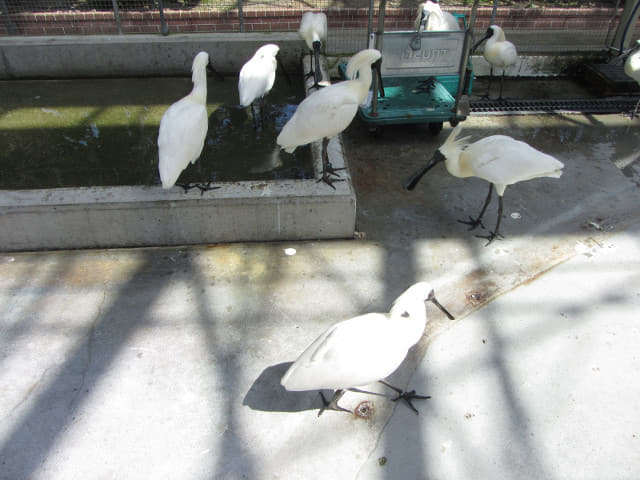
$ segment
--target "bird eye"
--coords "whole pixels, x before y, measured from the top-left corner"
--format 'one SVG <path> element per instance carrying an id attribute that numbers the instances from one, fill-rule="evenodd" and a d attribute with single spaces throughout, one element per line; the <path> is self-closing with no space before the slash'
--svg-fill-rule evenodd
<path id="1" fill-rule="evenodd" d="M 410 314 L 406 311 L 402 313 L 401 316 L 401 317 L 406 318 L 410 317 Z"/>

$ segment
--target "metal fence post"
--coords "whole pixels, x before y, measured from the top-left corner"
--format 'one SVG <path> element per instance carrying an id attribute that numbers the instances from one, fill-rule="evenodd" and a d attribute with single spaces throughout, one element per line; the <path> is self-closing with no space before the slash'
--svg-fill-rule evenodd
<path id="1" fill-rule="evenodd" d="M 14 35 L 17 33 L 15 27 L 9 15 L 9 12 L 5 0 L 0 0 L 0 13 L 2 13 L 2 16 L 9 35 Z"/>
<path id="2" fill-rule="evenodd" d="M 494 0 L 493 8 L 492 11 L 489 24 L 490 26 L 494 24 L 495 20 L 496 12 L 498 4 L 498 0 Z"/>
<path id="3" fill-rule="evenodd" d="M 114 13 L 114 15 L 117 27 L 118 34 L 122 34 L 121 22 L 120 21 L 119 10 L 117 2 L 117 0 L 112 0 L 112 5 Z"/>
<path id="4" fill-rule="evenodd" d="M 169 30 L 166 22 L 164 16 L 163 2 L 162 0 L 158 0 L 158 4 L 159 10 L 161 29 L 161 33 L 163 36 L 167 36 L 169 32 Z"/>
<path id="5" fill-rule="evenodd" d="M 244 28 L 243 9 L 243 5 L 242 0 L 237 0 L 238 6 L 238 10 L 239 30 L 240 32 L 244 32 Z"/>

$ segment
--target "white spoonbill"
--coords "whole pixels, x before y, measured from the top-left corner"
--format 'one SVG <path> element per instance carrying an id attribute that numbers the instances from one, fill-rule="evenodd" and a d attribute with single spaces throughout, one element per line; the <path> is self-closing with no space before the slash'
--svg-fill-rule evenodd
<path id="1" fill-rule="evenodd" d="M 209 63 L 209 55 L 205 52 L 200 52 L 195 56 L 192 66 L 192 79 L 194 86 L 192 92 L 188 95 L 170 106 L 161 119 L 157 144 L 159 149 L 159 170 L 163 188 L 168 189 L 174 186 L 181 172 L 191 163 L 195 163 L 202 151 L 206 134 L 208 129 L 208 119 L 206 106 L 207 92 L 207 75 L 206 70 Z"/>
<path id="2" fill-rule="evenodd" d="M 314 84 L 309 88 L 318 88 L 322 85 L 318 84 L 322 79 L 322 75 L 320 67 L 320 54 L 323 44 L 326 44 L 327 38 L 327 16 L 323 13 L 305 12 L 302 17 L 300 26 L 298 31 L 299 35 L 303 38 L 306 44 L 313 54 L 313 58 L 310 62 L 310 71 L 306 76 L 314 75 Z"/>
<path id="3" fill-rule="evenodd" d="M 278 45 L 272 44 L 267 44 L 260 47 L 251 59 L 246 62 L 241 69 L 239 76 L 239 81 L 238 85 L 240 101 L 240 105 L 246 108 L 250 106 L 252 114 L 255 120 L 254 101 L 263 98 L 272 89 L 275 79 L 277 64 L 276 56 L 279 50 Z"/>
<path id="4" fill-rule="evenodd" d="M 463 129 L 460 125 L 455 127 L 443 145 L 439 147 L 430 161 L 421 169 L 409 178 L 403 185 L 407 190 L 413 190 L 419 181 L 433 166 L 442 161 L 451 175 L 458 177 L 478 177 L 490 182 L 489 191 L 481 211 L 476 219 L 469 217 L 470 221 L 459 221 L 469 225 L 473 229 L 482 224 L 481 220 L 491 199 L 494 186 L 499 197 L 498 215 L 495 230 L 486 236 L 476 236 L 488 240 L 487 246 L 496 238 L 502 237 L 499 230 L 503 209 L 503 195 L 507 186 L 518 182 L 541 177 L 560 178 L 564 164 L 553 157 L 537 150 L 525 143 L 503 135 L 492 135 L 470 144 L 469 137 L 458 138 Z"/>
<path id="5" fill-rule="evenodd" d="M 416 18 L 414 24 L 414 29 L 417 31 L 456 31 L 460 30 L 460 26 L 456 18 L 450 13 L 442 10 L 439 4 L 438 0 L 428 0 L 424 3 L 419 5 Z"/>
<path id="6" fill-rule="evenodd" d="M 640 40 L 638 40 L 635 53 L 632 53 L 627 59 L 625 63 L 624 70 L 627 75 L 636 81 L 637 81 L 640 86 Z M 639 100 L 631 116 L 632 119 L 637 116 L 638 107 L 640 106 L 640 100 Z"/>
<path id="7" fill-rule="evenodd" d="M 318 416 L 326 409 L 350 411 L 341 407 L 337 403 L 346 389 L 364 386 L 373 382 L 381 381 L 395 371 L 405 358 L 409 349 L 421 339 L 427 322 L 425 302 L 431 301 L 446 314 L 449 319 L 455 319 L 436 299 L 432 286 L 426 282 L 419 282 L 410 287 L 396 299 L 388 313 L 370 313 L 336 323 L 314 341 L 298 358 L 290 367 L 282 378 L 281 383 L 288 391 L 320 390 L 327 389 L 336 390 L 332 400 L 328 403 L 320 391 L 324 405 Z M 415 391 L 406 392 L 381 382 L 400 393 L 393 401 L 403 398 L 417 412 L 411 403 L 411 398 L 430 398 L 416 395 Z"/>
<path id="8" fill-rule="evenodd" d="M 486 44 L 483 53 L 484 57 L 491 66 L 487 92 L 487 99 L 489 96 L 490 87 L 494 67 L 503 69 L 500 87 L 499 99 L 502 99 L 502 95 L 505 71 L 506 68 L 515 64 L 518 58 L 516 49 L 513 43 L 507 41 L 504 32 L 501 27 L 492 24 L 487 30 L 486 34 L 472 47 L 473 52 L 480 44 L 486 40 Z"/>
<path id="9" fill-rule="evenodd" d="M 327 146 L 330 138 L 342 132 L 351 122 L 357 113 L 359 105 L 365 102 L 372 80 L 371 65 L 381 58 L 381 53 L 374 49 L 367 49 L 359 52 L 352 57 L 347 65 L 346 73 L 348 80 L 330 85 L 306 97 L 298 106 L 294 114 L 284 126 L 277 138 L 277 143 L 290 154 L 299 146 L 322 139 L 322 149 L 323 171 L 321 180 L 334 188 L 333 182 L 340 180 L 330 179 L 329 174 L 337 175 L 328 158 Z"/>

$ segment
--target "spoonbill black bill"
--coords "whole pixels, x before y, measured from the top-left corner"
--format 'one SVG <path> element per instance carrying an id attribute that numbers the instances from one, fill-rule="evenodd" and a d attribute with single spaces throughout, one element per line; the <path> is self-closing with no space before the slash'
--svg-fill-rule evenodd
<path id="1" fill-rule="evenodd" d="M 322 75 L 320 65 L 320 55 L 323 45 L 326 45 L 327 37 L 327 16 L 323 13 L 305 12 L 302 17 L 300 26 L 298 32 L 305 42 L 310 51 L 312 52 L 313 58 L 310 64 L 310 71 L 305 77 L 314 75 L 314 84 L 309 88 L 318 88 L 322 86 L 318 83 L 322 80 Z"/>
<path id="2" fill-rule="evenodd" d="M 502 69 L 502 74 L 500 88 L 499 99 L 502 99 L 503 85 L 504 83 L 505 69 L 515 64 L 518 58 L 516 48 L 512 42 L 507 41 L 504 32 L 501 27 L 495 25 L 491 25 L 483 37 L 472 47 L 473 52 L 480 44 L 486 40 L 486 44 L 484 48 L 483 55 L 486 60 L 490 65 L 490 75 L 486 97 L 489 97 L 491 82 L 494 67 Z"/>
<path id="3" fill-rule="evenodd" d="M 239 91 L 240 105 L 245 108 L 250 106 L 255 125 L 255 114 L 254 103 L 258 100 L 262 100 L 265 95 L 269 93 L 272 88 L 275 81 L 277 63 L 276 56 L 279 50 L 279 46 L 274 44 L 267 44 L 260 47 L 255 53 L 253 57 L 244 64 L 240 71 L 238 87 Z"/>
<path id="4" fill-rule="evenodd" d="M 346 73 L 348 80 L 330 85 L 306 97 L 298 106 L 294 114 L 284 126 L 277 138 L 277 144 L 290 154 L 298 147 L 315 141 L 322 140 L 322 153 L 323 169 L 322 176 L 319 181 L 323 181 L 333 188 L 333 183 L 340 180 L 333 179 L 329 175 L 338 176 L 337 171 L 341 168 L 333 168 L 328 157 L 327 147 L 330 139 L 347 128 L 357 113 L 359 105 L 365 102 L 372 80 L 372 65 L 381 57 L 381 53 L 374 49 L 367 49 L 359 52 L 352 57 L 347 64 Z"/>
<path id="5" fill-rule="evenodd" d="M 628 57 L 625 63 L 624 70 L 627 75 L 636 81 L 640 86 L 640 41 L 639 39 L 635 48 L 635 53 L 631 53 Z M 636 105 L 631 115 L 632 119 L 638 116 L 637 112 L 640 105 L 640 99 L 636 104 Z"/>
<path id="6" fill-rule="evenodd" d="M 159 171 L 163 189 L 168 189 L 174 186 L 181 172 L 191 163 L 195 163 L 202 151 L 208 127 L 208 119 L 206 106 L 207 92 L 207 67 L 209 63 L 209 55 L 205 52 L 199 52 L 194 58 L 192 66 L 192 76 L 193 88 L 190 94 L 171 105 L 163 115 L 160 124 L 157 143 L 159 151 Z M 208 185 L 199 187 L 202 191 L 215 188 Z"/>
<path id="7" fill-rule="evenodd" d="M 430 398 L 415 394 L 415 391 L 405 392 L 382 381 L 399 367 L 405 358 L 409 349 L 421 339 L 427 322 L 426 302 L 433 302 L 450 320 L 455 319 L 436 299 L 432 286 L 426 282 L 420 282 L 411 286 L 395 300 L 388 313 L 370 313 L 336 323 L 316 339 L 298 358 L 290 367 L 281 380 L 281 384 L 289 391 L 298 391 L 330 389 L 335 391 L 333 398 L 328 402 L 320 391 L 324 406 L 319 412 L 318 417 L 326 409 L 350 412 L 349 410 L 339 406 L 338 402 L 346 390 L 364 386 L 379 381 L 399 393 L 393 400 L 403 399 L 417 413 L 411 399 Z"/>
<path id="8" fill-rule="evenodd" d="M 406 180 L 402 187 L 408 190 L 413 190 L 421 179 L 429 170 L 440 162 L 444 162 L 449 174 L 458 177 L 478 177 L 490 182 L 489 191 L 481 211 L 477 218 L 469 217 L 469 221 L 459 221 L 469 225 L 471 230 L 482 224 L 481 220 L 491 199 L 494 187 L 499 197 L 498 215 L 495 229 L 485 236 L 476 236 L 488 240 L 487 246 L 496 238 L 503 238 L 499 231 L 503 208 L 503 196 L 507 186 L 523 181 L 541 177 L 560 178 L 564 164 L 553 157 L 537 150 L 526 143 L 503 135 L 492 135 L 471 143 L 468 137 L 458 138 L 463 128 L 459 125 L 453 129 L 446 141 L 435 153 L 426 165 Z"/>

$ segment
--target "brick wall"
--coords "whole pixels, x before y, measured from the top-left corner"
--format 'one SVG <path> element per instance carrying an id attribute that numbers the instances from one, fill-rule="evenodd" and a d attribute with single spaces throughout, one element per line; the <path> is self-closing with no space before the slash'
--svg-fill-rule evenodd
<path id="1" fill-rule="evenodd" d="M 578 9 L 544 8 L 498 8 L 495 22 L 506 30 L 515 29 L 589 29 L 600 30 L 609 28 L 615 9 L 605 8 Z M 117 29 L 113 12 L 62 12 L 20 13 L 10 15 L 18 35 L 68 35 L 117 34 Z M 166 10 L 165 17 L 171 33 L 239 32 L 238 11 L 190 10 L 186 11 Z M 243 13 L 245 32 L 294 31 L 298 29 L 302 9 L 246 9 Z M 160 33 L 160 20 L 158 11 L 143 11 L 139 12 L 121 11 L 120 16 L 123 33 Z M 326 11 L 330 29 L 366 28 L 368 21 L 368 8 L 338 8 Z M 416 10 L 412 8 L 389 8 L 385 14 L 385 30 L 406 30 L 412 28 Z M 488 26 L 491 8 L 479 8 L 476 29 L 483 29 Z M 469 9 L 451 7 L 450 12 L 469 14 Z M 5 22 L 0 22 L 0 35 L 9 35 Z M 374 17 L 374 25 L 377 25 L 377 8 Z"/>

